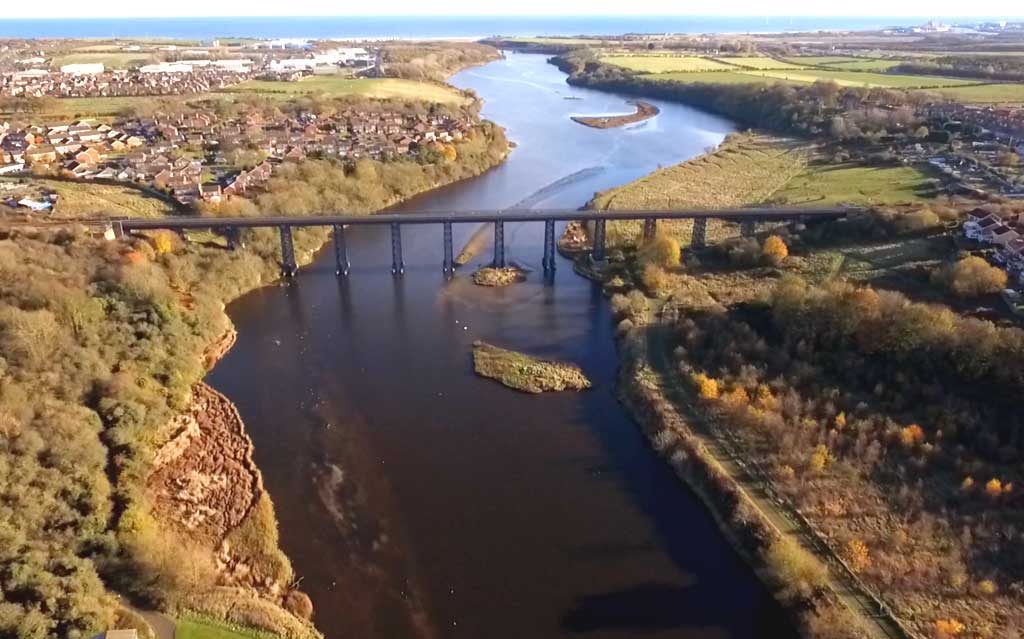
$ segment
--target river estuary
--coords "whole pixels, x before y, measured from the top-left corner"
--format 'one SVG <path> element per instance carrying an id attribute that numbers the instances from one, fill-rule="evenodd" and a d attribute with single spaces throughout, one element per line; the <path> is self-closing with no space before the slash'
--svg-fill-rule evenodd
<path id="1" fill-rule="evenodd" d="M 779 608 L 727 544 L 708 513 L 650 448 L 615 396 L 616 358 L 612 321 L 605 298 L 561 257 L 553 284 L 545 285 L 540 274 L 543 224 L 508 224 L 505 231 L 509 258 L 532 270 L 528 282 L 504 289 L 482 289 L 468 280 L 475 266 L 490 260 L 489 248 L 446 283 L 441 275 L 441 227 L 404 228 L 405 277 L 392 279 L 388 229 L 363 226 L 347 234 L 353 272 L 347 280 L 336 279 L 330 246 L 291 283 L 257 290 L 228 307 L 240 336 L 208 380 L 235 401 L 245 421 L 280 522 L 281 543 L 314 603 L 316 625 L 331 639 L 634 637 L 705 639 L 793 637 Z M 504 165 L 478 178 L 424 195 L 398 210 L 580 207 L 599 191 L 699 154 L 733 129 L 728 122 L 677 104 L 658 102 L 659 116 L 622 129 L 598 130 L 573 123 L 568 116 L 634 111 L 623 97 L 570 87 L 542 55 L 509 54 L 507 59 L 455 75 L 451 84 L 475 90 L 485 101 L 483 116 L 502 125 L 518 146 Z M 588 392 L 533 396 L 518 393 L 472 374 L 470 345 L 474 339 L 579 364 L 595 384 Z M 455 227 L 456 251 L 475 229 Z"/>

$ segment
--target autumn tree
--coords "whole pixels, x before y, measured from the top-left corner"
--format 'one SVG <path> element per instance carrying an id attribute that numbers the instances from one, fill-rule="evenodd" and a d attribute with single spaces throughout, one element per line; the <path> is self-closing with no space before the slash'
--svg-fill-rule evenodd
<path id="1" fill-rule="evenodd" d="M 985 259 L 975 256 L 969 256 L 948 267 L 938 270 L 933 276 L 934 281 L 945 286 L 959 297 L 968 298 L 989 294 L 998 293 L 1006 287 L 1008 278 L 1004 270 L 990 265 Z"/>
<path id="2" fill-rule="evenodd" d="M 789 254 L 789 250 L 784 240 L 779 235 L 772 235 L 765 239 L 763 246 L 763 256 L 766 261 L 774 266 L 780 266 Z"/>

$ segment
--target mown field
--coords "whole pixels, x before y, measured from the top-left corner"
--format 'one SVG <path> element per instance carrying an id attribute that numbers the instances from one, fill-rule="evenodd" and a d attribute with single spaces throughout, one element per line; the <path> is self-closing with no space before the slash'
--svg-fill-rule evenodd
<path id="1" fill-rule="evenodd" d="M 762 56 L 748 56 L 746 57 L 722 57 L 718 59 L 729 64 L 750 69 L 768 70 L 777 69 L 799 69 L 803 67 L 794 64 Z"/>
<path id="2" fill-rule="evenodd" d="M 945 88 L 941 89 L 941 93 L 951 99 L 968 103 L 1002 103 L 1019 104 L 1024 103 L 1024 84 L 1004 83 L 991 84 Z"/>
<path id="3" fill-rule="evenodd" d="M 176 623 L 174 639 L 278 639 L 275 635 L 251 629 L 245 629 L 220 623 L 197 617 L 190 617 L 179 619 Z"/>
<path id="4" fill-rule="evenodd" d="M 257 93 L 269 96 L 279 95 L 288 98 L 303 94 L 322 94 L 328 97 L 337 97 L 351 95 L 371 98 L 423 100 L 448 104 L 458 104 L 468 101 L 463 95 L 454 89 L 445 85 L 393 78 L 369 79 L 355 79 L 334 75 L 319 75 L 304 79 L 298 82 L 286 82 L 251 80 L 232 87 L 226 94 L 245 93 Z"/>
<path id="5" fill-rule="evenodd" d="M 811 165 L 790 180 L 772 197 L 773 202 L 794 206 L 854 204 L 858 205 L 910 203 L 928 199 L 931 187 L 928 177 L 916 168 L 903 166 L 893 167 L 870 167 L 848 164 Z"/>
<path id="6" fill-rule="evenodd" d="M 758 77 L 810 83 L 820 80 L 832 80 L 843 86 L 906 88 L 948 87 L 976 84 L 977 80 L 921 75 L 907 75 L 851 71 L 812 69 L 801 69 L 794 72 L 781 70 L 745 71 L 741 73 Z"/>
<path id="7" fill-rule="evenodd" d="M 809 66 L 825 66 L 840 70 L 873 71 L 884 71 L 901 63 L 901 60 L 890 60 L 841 56 L 800 56 L 786 59 L 796 65 Z"/>
<path id="8" fill-rule="evenodd" d="M 601 61 L 631 70 L 643 73 L 690 72 L 698 72 L 722 70 L 729 70 L 730 66 L 709 58 L 694 56 L 641 56 L 614 55 L 602 57 Z"/>

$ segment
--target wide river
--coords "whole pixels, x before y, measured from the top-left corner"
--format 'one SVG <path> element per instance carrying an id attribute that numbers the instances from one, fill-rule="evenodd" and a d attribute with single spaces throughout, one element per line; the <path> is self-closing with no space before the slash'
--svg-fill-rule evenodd
<path id="1" fill-rule="evenodd" d="M 794 636 L 778 607 L 724 540 L 709 514 L 650 448 L 615 395 L 617 361 L 609 308 L 598 287 L 572 273 L 570 262 L 560 258 L 554 283 L 544 284 L 540 275 L 542 223 L 506 225 L 509 258 L 535 270 L 526 283 L 505 289 L 476 288 L 469 280 L 472 263 L 448 283 L 441 277 L 441 228 L 408 226 L 403 232 L 406 276 L 392 279 L 388 229 L 361 227 L 348 233 L 352 272 L 347 280 L 336 278 L 330 246 L 290 283 L 260 289 L 234 302 L 228 310 L 240 333 L 237 344 L 208 379 L 237 403 L 255 445 L 255 454 L 280 520 L 281 543 L 316 606 L 315 621 L 327 637 L 356 639 L 601 637 L 784 638 Z M 699 154 L 733 129 L 729 122 L 676 104 L 658 102 L 660 116 L 626 128 L 596 131 L 571 122 L 569 115 L 631 112 L 624 97 L 571 87 L 541 55 L 509 54 L 507 59 L 458 74 L 450 82 L 476 91 L 486 103 L 482 115 L 504 126 L 518 146 L 504 165 L 478 178 L 424 195 L 399 209 L 470 209 L 578 207 L 599 191 Z M 577 362 L 595 384 L 586 392 L 528 396 L 473 375 L 470 344 L 477 339 L 542 356 Z M 474 229 L 455 227 L 457 249 Z M 489 248 L 475 262 L 489 261 Z"/>

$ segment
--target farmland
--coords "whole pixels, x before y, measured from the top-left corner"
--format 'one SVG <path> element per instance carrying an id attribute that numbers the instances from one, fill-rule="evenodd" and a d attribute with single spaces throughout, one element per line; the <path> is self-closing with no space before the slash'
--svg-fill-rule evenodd
<path id="1" fill-rule="evenodd" d="M 54 216 L 81 218 L 100 216 L 133 217 L 158 217 L 175 214 L 175 210 L 168 202 L 131 187 L 84 182 L 78 182 L 43 179 L 33 179 L 29 185 L 57 193 L 59 198 L 54 211 Z"/>
<path id="2" fill-rule="evenodd" d="M 109 51 L 101 52 L 90 52 L 78 51 L 54 58 L 53 62 L 54 66 L 58 67 L 71 64 L 100 63 L 104 64 L 107 68 L 122 69 L 148 64 L 154 61 L 154 57 L 145 52 L 134 52 L 130 53 Z"/>
<path id="3" fill-rule="evenodd" d="M 824 206 L 844 204 L 865 205 L 911 203 L 930 198 L 930 183 L 926 176 L 915 168 L 906 166 L 890 167 L 871 167 L 847 164 L 816 164 L 810 166 L 787 182 L 772 198 L 774 202 L 791 206 L 818 205 Z"/>
<path id="4" fill-rule="evenodd" d="M 741 73 L 758 77 L 812 83 L 819 80 L 834 81 L 843 86 L 877 87 L 898 88 L 925 88 L 958 86 L 976 84 L 976 80 L 961 79 L 936 76 L 908 75 L 851 71 L 835 71 L 816 69 L 806 69 L 793 72 L 779 70 L 757 71 L 745 71 Z"/>
<path id="5" fill-rule="evenodd" d="M 798 69 L 802 68 L 801 66 L 767 57 L 759 56 L 749 56 L 747 57 L 727 57 L 717 58 L 722 61 L 732 65 L 751 69 L 766 70 L 773 70 Z"/>
<path id="6" fill-rule="evenodd" d="M 614 55 L 600 58 L 602 61 L 616 66 L 643 73 L 692 72 L 699 72 L 723 70 L 729 70 L 730 66 L 706 57 L 690 56 L 632 56 Z"/>

